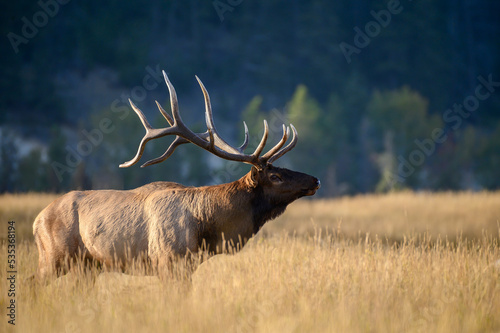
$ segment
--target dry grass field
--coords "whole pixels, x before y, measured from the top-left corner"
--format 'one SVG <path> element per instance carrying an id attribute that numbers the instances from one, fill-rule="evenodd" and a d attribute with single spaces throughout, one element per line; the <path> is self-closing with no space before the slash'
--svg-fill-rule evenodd
<path id="1" fill-rule="evenodd" d="M 0 284 L 1 332 L 280 332 L 500 332 L 500 192 L 423 194 L 404 192 L 379 196 L 373 195 L 341 198 L 333 200 L 301 200 L 291 205 L 282 217 L 269 223 L 238 254 L 216 256 L 196 267 L 187 267 L 181 262 L 176 267 L 176 277 L 160 282 L 156 277 L 142 276 L 140 271 L 132 271 L 132 276 L 110 271 L 98 275 L 96 270 L 84 273 L 78 269 L 45 287 L 35 287 L 24 281 L 36 269 L 37 253 L 31 233 L 31 225 L 38 212 L 56 196 L 52 195 L 0 195 L 0 218 L 2 225 L 0 232 Z M 16 221 L 17 252 L 16 309 L 16 327 L 8 325 L 7 307 L 9 303 L 7 273 L 7 223 L 10 219 Z"/>

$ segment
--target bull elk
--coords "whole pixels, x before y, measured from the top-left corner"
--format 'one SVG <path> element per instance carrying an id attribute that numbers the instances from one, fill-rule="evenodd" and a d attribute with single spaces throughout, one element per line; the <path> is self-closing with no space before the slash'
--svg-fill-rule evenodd
<path id="1" fill-rule="evenodd" d="M 297 140 L 297 131 L 290 123 L 292 139 L 285 147 L 291 132 L 284 124 L 282 139 L 265 154 L 261 155 L 268 136 L 268 124 L 264 120 L 264 134 L 253 154 L 244 154 L 249 140 L 248 129 L 245 123 L 245 139 L 242 146 L 235 148 L 222 139 L 215 127 L 209 95 L 202 82 L 196 77 L 204 95 L 207 130 L 203 133 L 194 133 L 183 123 L 179 110 L 176 92 L 164 71 L 164 78 L 170 94 L 172 117 L 156 102 L 159 110 L 171 127 L 154 129 L 139 108 L 129 101 L 146 130 L 135 157 L 119 167 L 129 167 L 138 162 L 148 141 L 170 135 L 176 137 L 162 156 L 144 163 L 142 167 L 161 162 L 169 158 L 179 145 L 192 143 L 223 159 L 251 164 L 251 171 L 236 181 L 220 185 L 197 187 L 188 187 L 174 182 L 154 182 L 132 190 L 72 191 L 55 200 L 38 215 L 33 225 L 33 231 L 39 254 L 38 268 L 35 277 L 39 280 L 44 280 L 53 274 L 62 275 L 75 258 L 81 257 L 107 265 L 123 265 L 129 260 L 144 257 L 159 270 L 174 257 L 196 252 L 203 247 L 212 252 L 220 252 L 227 242 L 240 247 L 268 221 L 282 214 L 288 205 L 300 197 L 314 195 L 320 186 L 319 180 L 313 176 L 273 166 L 272 163 L 295 147 Z"/>

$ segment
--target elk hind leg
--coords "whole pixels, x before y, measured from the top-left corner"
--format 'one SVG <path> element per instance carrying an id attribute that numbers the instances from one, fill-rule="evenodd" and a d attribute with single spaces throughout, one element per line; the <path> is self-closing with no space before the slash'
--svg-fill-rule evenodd
<path id="1" fill-rule="evenodd" d="M 38 224 L 34 235 L 39 255 L 38 266 L 37 270 L 35 274 L 35 279 L 40 282 L 45 282 L 54 279 L 67 273 L 69 270 L 71 262 L 76 256 L 76 250 L 70 246 L 65 238 L 67 238 L 63 230 L 58 230 L 55 228 L 50 228 L 53 224 L 42 218 Z"/>

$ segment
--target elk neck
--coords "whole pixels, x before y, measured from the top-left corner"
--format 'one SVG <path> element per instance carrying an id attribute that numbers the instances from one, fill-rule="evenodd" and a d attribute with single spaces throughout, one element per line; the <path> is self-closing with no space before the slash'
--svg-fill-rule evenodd
<path id="1" fill-rule="evenodd" d="M 263 187 L 259 184 L 254 184 L 251 178 L 251 173 L 248 173 L 241 178 L 230 183 L 203 187 L 199 188 L 201 192 L 199 197 L 204 203 L 203 205 L 197 204 L 198 207 L 203 207 L 203 211 L 198 211 L 199 219 L 209 224 L 205 226 L 217 232 L 224 232 L 225 227 L 229 224 L 242 230 L 246 230 L 251 229 L 253 234 L 257 233 L 266 222 L 275 218 L 282 214 L 290 202 L 281 200 L 266 195 Z M 253 224 L 251 226 L 247 225 L 249 223 Z M 252 236 L 250 235 L 241 235 L 244 236 Z"/>
<path id="2" fill-rule="evenodd" d="M 259 184 L 254 184 L 251 178 L 251 172 L 234 182 L 220 185 L 224 190 L 232 199 L 237 206 L 242 207 L 246 207 L 251 211 L 244 212 L 252 216 L 252 224 L 253 233 L 256 234 L 265 223 L 280 216 L 285 210 L 290 201 L 279 198 L 265 193 L 263 186 Z"/>
<path id="3" fill-rule="evenodd" d="M 278 198 L 266 195 L 262 186 L 258 184 L 255 188 L 252 189 L 252 197 L 250 201 L 252 209 L 253 225 L 253 230 L 254 234 L 258 232 L 263 225 L 270 220 L 274 219 L 281 215 L 285 210 L 287 206 L 290 202 L 278 199 Z"/>

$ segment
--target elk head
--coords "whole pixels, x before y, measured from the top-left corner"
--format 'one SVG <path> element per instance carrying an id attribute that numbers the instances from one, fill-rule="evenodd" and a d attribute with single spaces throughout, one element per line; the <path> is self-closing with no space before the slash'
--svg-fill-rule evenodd
<path id="1" fill-rule="evenodd" d="M 264 119 L 264 133 L 258 146 L 252 154 L 244 154 L 249 141 L 248 127 L 244 121 L 245 135 L 244 143 L 238 148 L 233 147 L 223 140 L 215 128 L 209 94 L 200 79 L 196 76 L 204 96 L 205 104 L 205 116 L 207 131 L 200 133 L 194 133 L 184 124 L 180 116 L 176 91 L 163 70 L 164 78 L 169 91 L 171 104 L 172 116 L 167 113 L 156 100 L 156 105 L 171 127 L 156 129 L 151 126 L 140 109 L 129 99 L 130 104 L 140 119 L 146 130 L 146 134 L 140 143 L 136 156 L 131 160 L 120 165 L 121 168 L 132 166 L 139 161 L 144 151 L 147 141 L 169 135 L 176 135 L 175 139 L 162 156 L 151 160 L 143 164 L 142 167 L 162 162 L 169 158 L 178 146 L 187 143 L 192 143 L 223 159 L 251 164 L 253 169 L 246 176 L 247 185 L 254 188 L 276 205 L 285 205 L 303 196 L 313 195 L 320 186 L 319 180 L 306 174 L 282 168 L 274 167 L 272 163 L 295 147 L 298 138 L 296 129 L 291 123 L 289 128 L 283 125 L 283 132 L 281 140 L 265 154 L 261 155 L 267 141 L 269 130 L 268 123 Z M 285 146 L 290 134 L 291 127 L 292 140 Z"/>

